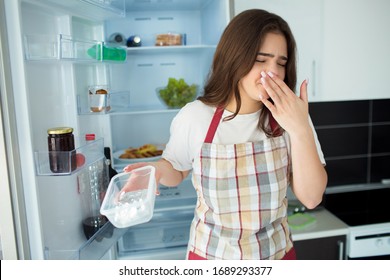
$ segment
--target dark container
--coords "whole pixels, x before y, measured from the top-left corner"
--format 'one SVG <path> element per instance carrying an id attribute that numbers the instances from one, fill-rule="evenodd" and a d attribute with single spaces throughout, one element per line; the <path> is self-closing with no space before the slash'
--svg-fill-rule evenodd
<path id="1" fill-rule="evenodd" d="M 120 33 L 115 33 L 111 34 L 108 40 L 108 41 L 110 44 L 119 45 L 126 45 L 126 40 L 125 36 Z"/>
<path id="2" fill-rule="evenodd" d="M 50 170 L 54 173 L 69 173 L 73 171 L 77 168 L 76 154 L 75 145 L 74 141 L 73 128 L 67 127 L 57 127 L 48 129 L 48 144 L 49 154 Z"/>
<path id="3" fill-rule="evenodd" d="M 127 47 L 138 47 L 142 46 L 142 42 L 140 36 L 136 35 L 133 35 L 128 38 L 126 43 Z"/>
<path id="4" fill-rule="evenodd" d="M 87 239 L 89 239 L 97 232 L 98 232 L 101 227 L 108 221 L 106 217 L 101 215 L 97 216 L 89 217 L 83 220 L 83 230 L 85 235 Z"/>

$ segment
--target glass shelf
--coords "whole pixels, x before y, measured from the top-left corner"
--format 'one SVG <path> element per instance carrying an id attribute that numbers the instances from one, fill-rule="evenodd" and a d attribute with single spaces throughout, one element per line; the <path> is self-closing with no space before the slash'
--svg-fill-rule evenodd
<path id="1" fill-rule="evenodd" d="M 76 146 L 79 146 L 75 150 L 63 152 L 35 151 L 35 158 L 36 172 L 38 176 L 54 176 L 69 175 L 78 171 L 102 158 L 104 155 L 104 147 L 103 138 L 100 138 L 93 141 L 88 141 L 75 137 Z M 63 171 L 59 173 L 55 173 L 51 171 L 49 158 L 50 154 L 54 155 L 56 152 L 55 156 L 59 157 L 65 161 L 67 168 Z M 75 156 L 78 160 L 76 168 L 73 165 L 72 160 Z"/>
<path id="2" fill-rule="evenodd" d="M 116 15 L 123 17 L 125 16 L 125 0 L 78 0 L 81 2 L 87 3 L 99 8 L 105 12 L 105 13 L 110 12 Z"/>
<path id="3" fill-rule="evenodd" d="M 94 100 L 91 101 L 90 97 L 87 91 L 84 93 L 78 94 L 77 98 L 78 108 L 78 115 L 93 115 L 110 114 L 120 112 L 127 112 L 130 107 L 130 91 L 114 91 L 110 92 L 110 91 L 106 94 L 97 95 L 93 96 Z M 96 104 L 92 104 L 96 99 L 96 98 L 100 98 L 100 104 L 104 104 L 101 106 L 107 109 L 96 110 Z"/>
<path id="4" fill-rule="evenodd" d="M 168 1 L 142 0 L 131 0 L 126 2 L 126 11 L 156 11 L 173 10 L 177 11 L 186 10 L 200 10 L 211 1 L 209 0 L 189 0 L 171 1 L 173 0 Z"/>
<path id="5" fill-rule="evenodd" d="M 143 114 L 162 113 L 169 113 L 176 112 L 176 113 L 181 109 L 167 109 L 166 106 L 160 105 L 151 106 L 153 105 L 149 106 L 131 106 L 127 108 L 125 109 L 127 110 L 114 110 L 109 114 L 113 115 L 117 115 L 130 114 L 128 115 L 135 114 Z"/>
<path id="6" fill-rule="evenodd" d="M 78 15 L 80 14 L 85 17 L 87 16 L 95 20 L 105 20 L 115 18 L 122 18 L 126 16 L 125 0 L 66 0 L 68 1 L 60 0 L 46 0 L 53 5 L 65 9 L 70 13 Z"/>
<path id="7" fill-rule="evenodd" d="M 216 46 L 214 45 L 184 45 L 180 46 L 154 46 L 134 47 L 130 47 L 126 48 L 128 56 L 129 55 L 145 55 L 154 54 L 175 53 L 185 53 L 196 52 L 211 51 L 215 51 Z"/>

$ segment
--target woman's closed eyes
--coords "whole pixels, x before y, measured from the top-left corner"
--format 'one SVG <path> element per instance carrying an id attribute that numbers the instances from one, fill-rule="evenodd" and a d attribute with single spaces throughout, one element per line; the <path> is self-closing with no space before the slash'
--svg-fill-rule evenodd
<path id="1" fill-rule="evenodd" d="M 270 53 L 264 53 L 260 52 L 259 54 L 258 52 L 258 56 L 255 61 L 261 63 L 265 63 L 267 62 L 267 58 L 275 58 L 275 55 Z M 279 56 L 278 58 L 277 65 L 283 67 L 285 67 L 287 63 L 288 58 L 285 56 Z"/>

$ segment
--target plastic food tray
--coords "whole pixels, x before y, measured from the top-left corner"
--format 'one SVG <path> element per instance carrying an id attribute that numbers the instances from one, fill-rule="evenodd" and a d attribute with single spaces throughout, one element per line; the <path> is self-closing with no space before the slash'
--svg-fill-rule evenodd
<path id="1" fill-rule="evenodd" d="M 302 229 L 312 224 L 316 221 L 316 219 L 310 215 L 306 213 L 296 213 L 289 216 L 288 217 L 288 222 L 291 228 L 294 229 Z"/>
<path id="2" fill-rule="evenodd" d="M 130 172 L 122 173 L 115 175 L 111 180 L 100 210 L 100 213 L 108 218 L 113 225 L 118 228 L 125 228 L 150 221 L 153 215 L 155 200 L 156 183 L 155 178 L 155 168 L 152 166 L 146 166 L 134 170 Z M 121 191 L 126 187 L 126 192 Z"/>

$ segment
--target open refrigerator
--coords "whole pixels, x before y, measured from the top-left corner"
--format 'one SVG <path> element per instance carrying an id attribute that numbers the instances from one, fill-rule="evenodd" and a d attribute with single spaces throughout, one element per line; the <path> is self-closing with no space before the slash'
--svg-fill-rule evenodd
<path id="1" fill-rule="evenodd" d="M 129 147 L 138 147 L 148 143 L 164 144 L 168 141 L 170 123 L 179 110 L 167 108 L 157 96 L 156 89 L 166 85 L 169 77 L 181 78 L 202 88 L 209 71 L 215 49 L 223 30 L 231 18 L 232 1 L 224 0 L 0 0 L 3 9 L 1 34 L 2 50 L 1 108 L 4 136 L 3 154 L 6 159 L 8 176 L 1 188 L 9 191 L 9 203 L 0 205 L 2 215 L 1 232 L 2 241 L 13 235 L 14 247 L 3 248 L 3 257 L 14 256 L 19 259 L 83 259 L 116 258 L 113 249 L 127 230 L 115 228 L 107 221 L 96 234 L 87 239 L 81 223 L 93 209 L 97 209 L 109 181 L 111 168 L 120 172 L 127 163 L 116 156 L 118 152 Z M 49 127 L 72 127 L 75 139 L 75 149 L 70 152 L 84 155 L 84 162 L 74 170 L 68 170 L 61 173 L 54 173 L 50 170 L 47 137 Z M 131 47 L 110 44 L 110 36 L 116 33 L 124 34 L 125 39 L 135 35 L 141 38 L 142 46 Z M 156 46 L 156 36 L 163 33 L 181 34 L 181 44 L 172 46 Z M 103 88 L 107 90 L 98 111 L 91 109 L 91 88 Z M 96 137 L 92 140 L 84 138 L 90 133 Z"/>

